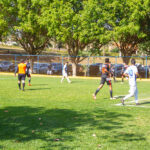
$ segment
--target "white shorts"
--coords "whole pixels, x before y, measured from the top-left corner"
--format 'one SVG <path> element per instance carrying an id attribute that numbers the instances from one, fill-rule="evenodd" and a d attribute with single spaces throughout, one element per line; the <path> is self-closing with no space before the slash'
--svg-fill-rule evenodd
<path id="1" fill-rule="evenodd" d="M 63 76 L 66 77 L 68 76 L 66 72 L 63 71 Z"/>

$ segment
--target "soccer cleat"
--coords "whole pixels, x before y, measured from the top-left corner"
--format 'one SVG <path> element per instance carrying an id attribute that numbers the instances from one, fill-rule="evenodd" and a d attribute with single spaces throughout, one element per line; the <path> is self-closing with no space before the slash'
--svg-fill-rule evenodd
<path id="1" fill-rule="evenodd" d="M 124 100 L 122 98 L 121 101 L 122 105 L 124 105 Z"/>
<path id="2" fill-rule="evenodd" d="M 30 82 L 28 85 L 29 86 L 31 86 Z"/>
<path id="3" fill-rule="evenodd" d="M 96 100 L 96 96 L 97 95 L 93 94 L 93 99 Z"/>
<path id="4" fill-rule="evenodd" d="M 136 103 L 136 105 L 140 105 L 140 103 Z"/>

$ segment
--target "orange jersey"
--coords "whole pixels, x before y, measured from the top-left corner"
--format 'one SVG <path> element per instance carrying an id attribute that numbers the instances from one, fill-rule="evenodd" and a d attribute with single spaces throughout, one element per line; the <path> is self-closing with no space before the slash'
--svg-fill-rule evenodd
<path id="1" fill-rule="evenodd" d="M 21 63 L 19 64 L 18 65 L 18 74 L 25 74 L 26 72 L 26 64 L 22 63 Z"/>

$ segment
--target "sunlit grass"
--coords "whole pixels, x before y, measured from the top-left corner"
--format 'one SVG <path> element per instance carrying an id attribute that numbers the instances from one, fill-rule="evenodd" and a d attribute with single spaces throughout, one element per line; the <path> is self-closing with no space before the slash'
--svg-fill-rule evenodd
<path id="1" fill-rule="evenodd" d="M 119 106 L 115 106 L 116 103 L 120 103 L 120 99 L 114 100 L 109 100 L 109 89 L 107 85 L 98 93 L 96 102 L 92 98 L 92 93 L 95 91 L 99 84 L 99 80 L 81 79 L 71 79 L 73 84 L 69 84 L 65 81 L 61 85 L 60 78 L 38 77 L 32 77 L 32 85 L 30 88 L 26 83 L 25 91 L 19 91 L 17 84 L 17 77 L 0 75 L 0 149 L 13 150 L 37 150 L 41 149 L 50 150 L 60 150 L 64 149 L 83 150 L 94 150 L 98 149 L 109 150 L 150 150 L 150 108 Z M 127 80 L 123 85 L 119 82 L 113 84 L 114 95 L 120 96 L 127 94 L 129 89 Z M 150 82 L 144 82 L 138 81 L 139 99 L 150 97 L 149 94 L 149 86 Z M 150 105 L 145 103 L 144 106 L 148 106 Z M 132 97 L 129 101 L 134 99 Z"/>

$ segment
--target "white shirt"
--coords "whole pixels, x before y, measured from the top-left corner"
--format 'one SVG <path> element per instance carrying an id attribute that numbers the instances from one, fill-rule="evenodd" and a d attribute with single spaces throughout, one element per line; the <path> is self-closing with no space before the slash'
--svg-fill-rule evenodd
<path id="1" fill-rule="evenodd" d="M 136 73 L 138 73 L 137 67 L 133 65 L 129 67 L 128 67 L 124 73 L 129 75 L 129 85 L 132 86 L 136 86 Z"/>
<path id="2" fill-rule="evenodd" d="M 67 76 L 67 65 L 66 63 L 63 67 L 63 76 Z"/>

